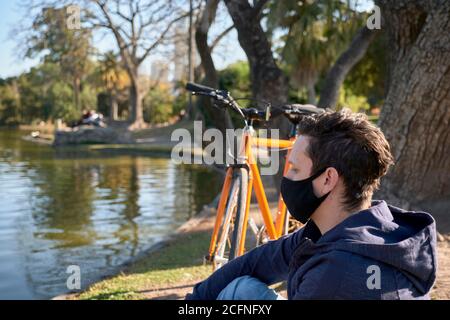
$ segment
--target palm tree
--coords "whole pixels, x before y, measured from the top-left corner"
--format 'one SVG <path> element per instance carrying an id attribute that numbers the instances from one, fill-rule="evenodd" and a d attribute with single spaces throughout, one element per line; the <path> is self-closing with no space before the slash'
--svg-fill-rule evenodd
<path id="1" fill-rule="evenodd" d="M 340 52 L 346 48 L 359 24 L 362 16 L 351 9 L 347 2 L 341 1 L 328 0 L 308 1 L 284 0 L 286 1 L 272 1 L 268 18 L 269 33 L 274 34 L 278 31 L 283 33 L 279 39 L 282 45 L 277 49 L 290 79 L 290 84 L 294 87 L 306 89 L 309 103 L 316 104 L 315 86 L 321 74 L 329 68 Z"/>

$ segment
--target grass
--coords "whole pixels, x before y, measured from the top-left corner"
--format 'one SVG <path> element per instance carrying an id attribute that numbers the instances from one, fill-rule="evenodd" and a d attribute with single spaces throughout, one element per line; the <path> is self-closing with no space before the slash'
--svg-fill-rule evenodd
<path id="1" fill-rule="evenodd" d="M 120 274 L 111 278 L 104 280 L 93 285 L 85 291 L 75 297 L 75 299 L 105 300 L 136 299 L 146 299 L 147 297 L 145 293 L 152 290 L 169 286 L 177 285 L 188 282 L 199 281 L 207 277 L 211 272 L 211 266 L 203 264 L 202 258 L 207 250 L 209 244 L 210 232 L 202 232 L 204 231 L 180 235 L 174 240 L 169 242 L 162 248 L 140 259 L 135 263 Z"/>

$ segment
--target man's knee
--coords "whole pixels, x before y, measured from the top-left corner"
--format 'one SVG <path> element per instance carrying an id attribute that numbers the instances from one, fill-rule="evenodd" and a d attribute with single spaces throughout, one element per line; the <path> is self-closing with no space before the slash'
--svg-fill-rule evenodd
<path id="1" fill-rule="evenodd" d="M 266 284 L 255 278 L 250 276 L 243 276 L 235 279 L 226 286 L 221 292 L 218 297 L 219 300 L 265 300 L 276 299 L 276 294 L 273 290 L 268 288 Z"/>

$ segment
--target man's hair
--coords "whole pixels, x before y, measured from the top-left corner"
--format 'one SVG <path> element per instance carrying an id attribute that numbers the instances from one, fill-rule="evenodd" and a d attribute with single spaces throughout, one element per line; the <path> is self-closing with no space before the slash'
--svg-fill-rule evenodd
<path id="1" fill-rule="evenodd" d="M 323 168 L 333 167 L 343 179 L 345 190 L 343 206 L 348 210 L 353 210 L 360 207 L 363 203 L 372 199 L 373 192 L 379 187 L 380 178 L 385 175 L 390 165 L 394 163 L 389 144 L 381 130 L 369 121 L 366 115 L 359 113 L 354 113 L 348 109 L 344 109 L 338 112 L 334 111 L 327 111 L 319 115 L 304 117 L 298 126 L 300 134 L 310 137 L 309 146 L 306 152 L 313 162 L 312 174 Z"/>

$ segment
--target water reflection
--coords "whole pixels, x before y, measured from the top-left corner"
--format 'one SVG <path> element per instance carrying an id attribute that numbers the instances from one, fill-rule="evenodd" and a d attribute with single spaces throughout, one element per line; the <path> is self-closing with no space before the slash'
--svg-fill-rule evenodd
<path id="1" fill-rule="evenodd" d="M 47 146 L 40 146 L 20 140 L 18 132 L 2 131 L 0 135 L 0 298 L 47 298 L 66 291 L 66 267 L 73 264 L 81 266 L 83 285 L 111 271 L 116 267 L 162 238 L 185 221 L 213 198 L 219 190 L 221 178 L 205 168 L 175 165 L 168 159 L 112 154 L 105 155 L 100 152 L 80 151 L 80 148 L 71 148 L 57 151 Z"/>

